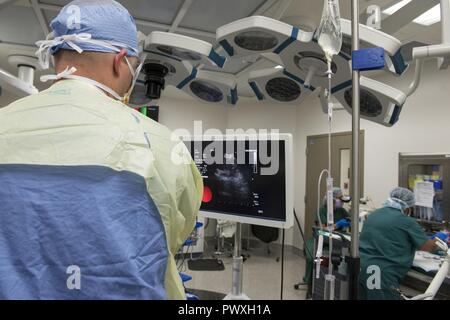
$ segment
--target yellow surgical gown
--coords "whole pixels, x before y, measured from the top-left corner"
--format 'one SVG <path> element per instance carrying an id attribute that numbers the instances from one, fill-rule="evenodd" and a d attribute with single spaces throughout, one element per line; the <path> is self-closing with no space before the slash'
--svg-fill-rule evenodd
<path id="1" fill-rule="evenodd" d="M 148 192 L 156 205 L 164 225 L 169 255 L 165 279 L 166 294 L 169 299 L 185 299 L 184 289 L 177 270 L 174 257 L 194 227 L 201 200 L 203 187 L 202 179 L 185 146 L 166 128 L 121 103 L 110 98 L 97 88 L 87 83 L 76 80 L 62 80 L 54 84 L 48 89 L 38 94 L 21 99 L 0 110 L 0 164 L 19 164 L 67 166 L 90 165 L 103 166 L 119 171 L 128 171 L 139 175 L 145 179 Z M 185 160 L 175 162 L 172 159 Z"/>

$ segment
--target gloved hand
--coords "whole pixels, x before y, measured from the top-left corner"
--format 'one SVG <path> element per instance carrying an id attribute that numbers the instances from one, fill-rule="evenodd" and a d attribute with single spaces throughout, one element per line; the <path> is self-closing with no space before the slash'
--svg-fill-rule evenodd
<path id="1" fill-rule="evenodd" d="M 447 242 L 449 238 L 449 234 L 448 234 L 444 232 L 439 232 L 432 236 L 432 239 L 434 239 L 438 238 L 445 242 Z"/>
<path id="2" fill-rule="evenodd" d="M 336 229 L 341 229 L 345 227 L 350 227 L 350 222 L 346 219 L 342 219 L 335 223 Z"/>

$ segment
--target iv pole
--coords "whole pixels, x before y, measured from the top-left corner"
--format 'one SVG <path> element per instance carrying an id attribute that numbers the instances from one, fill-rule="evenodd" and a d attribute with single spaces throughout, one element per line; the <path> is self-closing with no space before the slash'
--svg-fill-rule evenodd
<path id="1" fill-rule="evenodd" d="M 360 130 L 360 70 L 352 70 L 353 85 L 352 118 L 352 217 L 352 231 L 351 254 L 348 258 L 349 272 L 349 297 L 352 301 L 358 299 L 358 287 L 360 268 L 359 245 L 359 218 L 360 186 L 359 150 Z M 414 48 L 413 53 L 413 58 L 416 62 L 416 70 L 414 80 L 407 95 L 409 96 L 418 88 L 421 76 L 423 59 L 428 58 L 439 58 L 439 69 L 444 69 L 448 67 L 450 58 L 450 34 L 449 30 L 450 20 L 450 0 L 441 0 L 442 42 L 440 45 L 429 46 Z M 352 0 L 352 4 L 351 8 L 352 14 L 352 51 L 359 50 L 359 0 Z"/>
<path id="2" fill-rule="evenodd" d="M 360 161 L 359 157 L 360 137 L 360 70 L 352 70 L 352 77 L 353 84 L 352 91 L 353 95 L 352 108 L 352 211 L 351 254 L 348 260 L 350 280 L 349 281 L 349 296 L 350 300 L 358 300 L 358 288 L 360 267 L 359 246 L 359 215 L 360 193 Z M 360 46 L 359 31 L 359 0 L 352 0 L 351 8 L 352 34 L 352 51 L 359 50 Z"/>

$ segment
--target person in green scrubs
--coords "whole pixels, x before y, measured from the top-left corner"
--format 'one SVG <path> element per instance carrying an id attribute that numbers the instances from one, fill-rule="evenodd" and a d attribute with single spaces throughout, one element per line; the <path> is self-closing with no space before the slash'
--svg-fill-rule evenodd
<path id="1" fill-rule="evenodd" d="M 333 190 L 333 199 L 334 217 L 335 229 L 338 230 L 350 226 L 349 220 L 350 216 L 349 212 L 343 207 L 344 202 L 349 202 L 344 200 L 343 194 L 341 188 L 335 187 Z M 305 245 L 306 249 L 306 255 L 305 274 L 303 279 L 304 285 L 308 285 L 308 293 L 311 293 L 312 286 L 312 282 L 314 259 L 315 254 L 314 249 L 314 237 L 307 240 Z M 317 226 L 322 225 L 325 229 L 327 225 L 327 210 L 326 197 L 325 197 L 322 205 L 319 210 L 318 214 L 315 221 Z"/>
<path id="2" fill-rule="evenodd" d="M 360 239 L 360 247 L 361 269 L 359 285 L 359 299 L 364 300 L 397 300 L 401 299 L 399 288 L 401 282 L 411 268 L 416 250 L 432 252 L 437 248 L 434 240 L 429 239 L 416 220 L 410 217 L 411 211 L 415 204 L 415 197 L 413 192 L 404 188 L 396 188 L 390 193 L 390 197 L 386 202 L 383 207 L 370 214 L 364 224 Z"/>

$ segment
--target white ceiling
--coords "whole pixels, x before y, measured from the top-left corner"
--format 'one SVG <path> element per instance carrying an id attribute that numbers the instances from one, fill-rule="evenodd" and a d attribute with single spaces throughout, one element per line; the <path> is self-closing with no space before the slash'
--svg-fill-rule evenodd
<path id="1" fill-rule="evenodd" d="M 317 25 L 321 17 L 323 0 L 119 0 L 131 13 L 135 17 L 139 30 L 147 34 L 155 30 L 169 31 L 172 27 L 175 32 L 198 38 L 210 42 L 214 42 L 215 30 L 222 25 L 250 15 L 259 14 L 291 21 L 292 16 L 296 17 L 295 21 L 303 21 L 307 24 Z M 33 46 L 35 42 L 45 37 L 46 27 L 62 6 L 70 2 L 69 0 L 0 0 L 0 67 L 14 74 L 17 72 L 8 65 L 7 57 L 12 54 L 25 54 L 32 55 L 35 50 Z M 426 27 L 411 23 L 393 35 L 403 42 L 417 41 L 429 43 L 440 43 L 440 23 Z M 227 72 L 235 74 L 241 71 L 247 71 L 246 67 L 252 68 L 251 62 L 236 61 L 227 65 Z M 399 0 L 360 0 L 361 12 L 369 5 L 376 4 L 384 8 Z M 342 18 L 350 18 L 350 0 L 340 0 Z M 263 60 L 257 67 L 274 65 Z M 180 15 L 182 11 L 186 11 L 185 15 Z"/>

